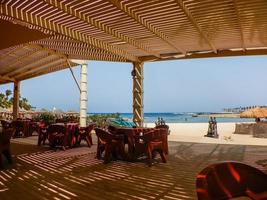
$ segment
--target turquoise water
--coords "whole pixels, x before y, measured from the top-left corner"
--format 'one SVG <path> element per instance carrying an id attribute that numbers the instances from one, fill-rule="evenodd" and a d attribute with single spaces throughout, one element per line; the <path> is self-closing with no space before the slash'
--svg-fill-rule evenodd
<path id="1" fill-rule="evenodd" d="M 202 116 L 197 117 L 193 117 L 191 116 L 195 113 L 188 113 L 184 112 L 186 113 L 144 113 L 144 119 L 145 123 L 153 123 L 157 121 L 158 119 L 158 117 L 163 118 L 166 123 L 207 123 L 209 119 L 208 117 L 200 117 Z M 255 120 L 254 119 L 234 118 L 216 118 L 217 122 L 252 122 Z M 120 116 L 127 119 L 132 120 L 133 114 L 131 113 L 120 113 Z M 97 114 L 107 114 L 105 113 L 91 113 L 88 115 Z M 204 114 L 208 114 L 210 113 L 206 113 Z"/>

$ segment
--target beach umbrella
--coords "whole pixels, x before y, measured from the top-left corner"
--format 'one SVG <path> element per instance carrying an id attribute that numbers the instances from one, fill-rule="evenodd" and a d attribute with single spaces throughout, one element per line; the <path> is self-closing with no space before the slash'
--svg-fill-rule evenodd
<path id="1" fill-rule="evenodd" d="M 267 110 L 266 108 L 256 107 L 257 108 L 250 109 L 241 113 L 240 116 L 242 118 L 266 118 L 267 116 Z"/>

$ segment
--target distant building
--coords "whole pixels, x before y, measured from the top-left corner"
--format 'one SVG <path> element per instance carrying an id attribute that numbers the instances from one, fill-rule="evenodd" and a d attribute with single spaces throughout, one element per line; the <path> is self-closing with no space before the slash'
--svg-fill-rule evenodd
<path id="1" fill-rule="evenodd" d="M 241 107 L 231 108 L 224 108 L 223 110 L 224 112 L 235 113 L 240 113 L 250 109 L 257 108 L 255 107 L 267 108 L 267 106 L 263 105 L 259 106 L 261 105 L 252 105 L 254 106 L 249 106 L 243 107 L 239 106 Z"/>

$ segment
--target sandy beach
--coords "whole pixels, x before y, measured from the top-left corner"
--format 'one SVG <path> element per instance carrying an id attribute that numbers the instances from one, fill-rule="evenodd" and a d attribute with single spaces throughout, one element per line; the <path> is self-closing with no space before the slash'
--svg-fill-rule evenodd
<path id="1" fill-rule="evenodd" d="M 253 145 L 267 145 L 267 137 L 266 139 L 260 138 L 255 138 L 250 135 L 233 134 L 233 133 L 235 129 L 235 123 L 217 123 L 219 138 L 213 138 L 205 137 L 203 136 L 207 133 L 208 127 L 208 123 L 168 123 L 171 132 L 170 133 L 169 138 L 168 136 L 169 141 L 195 142 L 198 143 L 207 143 L 230 144 Z M 156 125 L 153 123 L 148 123 L 144 125 L 149 127 L 153 127 Z"/>

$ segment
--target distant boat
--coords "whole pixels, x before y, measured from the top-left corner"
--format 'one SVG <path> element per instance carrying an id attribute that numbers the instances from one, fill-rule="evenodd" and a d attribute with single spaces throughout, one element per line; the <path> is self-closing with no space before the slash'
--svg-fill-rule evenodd
<path id="1" fill-rule="evenodd" d="M 192 114 L 192 117 L 198 117 L 198 114 Z"/>

